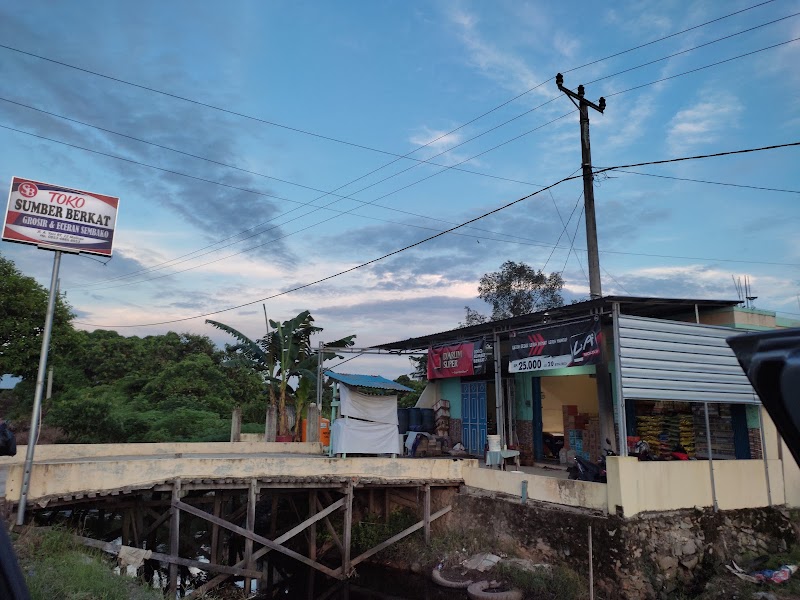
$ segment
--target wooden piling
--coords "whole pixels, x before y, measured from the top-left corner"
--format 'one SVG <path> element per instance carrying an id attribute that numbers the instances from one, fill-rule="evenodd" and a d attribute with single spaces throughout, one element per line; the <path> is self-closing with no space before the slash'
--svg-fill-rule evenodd
<path id="1" fill-rule="evenodd" d="M 173 505 L 170 509 L 171 513 L 170 532 L 170 555 L 177 558 L 180 554 L 179 543 L 180 545 L 180 534 L 179 530 L 180 524 L 180 509 Z M 168 594 L 170 598 L 175 598 L 177 591 L 178 569 L 178 564 L 174 563 L 170 563 L 169 570 L 169 581 Z M 181 478 L 176 478 L 172 491 L 172 502 L 175 503 L 180 500 Z"/>

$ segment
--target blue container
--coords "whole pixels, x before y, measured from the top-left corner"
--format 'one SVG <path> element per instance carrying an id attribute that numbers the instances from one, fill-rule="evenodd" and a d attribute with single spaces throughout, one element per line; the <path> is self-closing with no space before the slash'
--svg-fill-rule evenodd
<path id="1" fill-rule="evenodd" d="M 409 408 L 397 408 L 398 422 L 398 427 L 399 433 L 404 434 L 409 430 Z"/>
<path id="2" fill-rule="evenodd" d="M 421 410 L 421 424 L 422 428 L 421 431 L 432 433 L 435 431 L 435 415 L 433 409 L 423 408 Z"/>
<path id="3" fill-rule="evenodd" d="M 422 431 L 422 421 L 421 410 L 417 408 L 408 408 L 408 431 Z"/>

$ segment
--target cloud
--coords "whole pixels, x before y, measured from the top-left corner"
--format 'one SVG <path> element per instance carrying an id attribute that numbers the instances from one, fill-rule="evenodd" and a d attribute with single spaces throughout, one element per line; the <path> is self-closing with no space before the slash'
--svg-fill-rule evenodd
<path id="1" fill-rule="evenodd" d="M 715 101 L 701 101 L 689 107 L 677 112 L 670 122 L 666 140 L 673 154 L 684 153 L 691 147 L 710 144 L 717 141 L 729 132 L 730 128 L 737 126 L 738 117 L 743 112 L 743 106 L 733 94 L 725 94 L 718 91 L 714 94 Z"/>
<path id="2" fill-rule="evenodd" d="M 513 52 L 504 50 L 489 42 L 479 32 L 479 21 L 477 17 L 462 7 L 450 8 L 447 15 L 451 23 L 456 27 L 460 41 L 467 50 L 468 64 L 490 79 L 494 80 L 514 93 L 519 93 L 535 86 L 542 81 L 541 77 L 535 74 L 525 61 Z M 555 94 L 540 87 L 536 92 L 549 96 Z"/>
<path id="3" fill-rule="evenodd" d="M 423 153 L 418 153 L 417 157 L 424 155 L 426 160 L 434 158 L 436 163 L 451 165 L 463 162 L 469 157 L 468 155 L 449 151 L 449 149 L 462 143 L 464 136 L 460 131 L 447 135 L 452 129 L 436 129 L 423 125 L 415 129 L 409 137 L 409 142 L 419 148 L 425 147 Z M 473 167 L 479 164 L 477 160 L 470 163 Z"/>

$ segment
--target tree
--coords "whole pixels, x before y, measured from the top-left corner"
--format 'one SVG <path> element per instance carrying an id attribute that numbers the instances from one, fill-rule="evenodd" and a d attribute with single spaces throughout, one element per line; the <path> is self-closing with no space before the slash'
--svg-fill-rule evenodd
<path id="1" fill-rule="evenodd" d="M 554 272 L 549 275 L 544 274 L 541 269 L 537 271 L 525 263 L 510 261 L 505 261 L 499 271 L 487 273 L 482 276 L 479 283 L 479 298 L 492 305 L 492 319 L 497 320 L 562 306 L 564 301 L 560 293 L 565 283 L 559 273 Z"/>
<path id="2" fill-rule="evenodd" d="M 468 306 L 465 306 L 465 318 L 464 322 L 459 322 L 459 327 L 462 328 L 480 324 L 487 322 L 488 318 L 484 315 L 475 310 Z"/>
<path id="3" fill-rule="evenodd" d="M 393 381 L 410 388 L 414 391 L 406 392 L 398 392 L 398 408 L 407 408 L 415 406 L 419 398 L 427 386 L 427 381 L 425 380 L 421 381 L 417 379 L 413 379 L 407 375 L 401 375 Z"/>
<path id="4" fill-rule="evenodd" d="M 27 380 L 36 380 L 48 302 L 49 291 L 39 284 L 31 277 L 25 276 L 17 269 L 12 261 L 0 256 L 0 378 L 4 375 L 15 375 Z M 56 301 L 50 352 L 50 364 L 57 364 L 59 357 L 67 355 L 73 341 L 74 330 L 70 322 L 74 316 L 69 305 L 58 296 Z"/>
<path id="5" fill-rule="evenodd" d="M 292 380 L 298 382 L 304 378 L 316 381 L 317 355 L 311 346 L 311 336 L 323 330 L 313 325 L 314 319 L 307 309 L 288 321 L 280 322 L 269 320 L 271 330 L 261 338 L 253 340 L 230 326 L 211 320 L 205 322 L 228 333 L 237 339 L 239 343 L 226 349 L 230 358 L 224 364 L 238 366 L 247 366 L 260 374 L 268 385 L 270 404 L 277 406 L 278 418 L 277 434 L 283 436 L 289 434 L 288 420 L 286 410 L 287 403 L 295 393 L 295 389 L 291 384 Z M 355 335 L 350 335 L 330 343 L 333 347 L 346 347 L 353 346 Z M 324 352 L 323 362 L 338 357 L 334 352 Z"/>

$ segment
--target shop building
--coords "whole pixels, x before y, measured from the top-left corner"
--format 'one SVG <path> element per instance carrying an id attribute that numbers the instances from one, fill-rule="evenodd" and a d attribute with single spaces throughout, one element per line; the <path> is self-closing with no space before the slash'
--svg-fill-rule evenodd
<path id="1" fill-rule="evenodd" d="M 462 443 L 471 455 L 483 456 L 487 434 L 499 435 L 504 445 L 520 450 L 523 465 L 579 455 L 595 461 L 608 440 L 623 457 L 644 439 L 655 456 L 669 459 L 674 451 L 697 459 L 764 459 L 765 412 L 724 339 L 734 333 L 800 325 L 777 317 L 773 312 L 742 308 L 737 301 L 610 296 L 526 315 L 380 345 L 383 350 L 428 351 L 428 389 L 421 400 L 431 405 L 440 400 L 450 401 L 449 437 L 451 444 Z"/>

